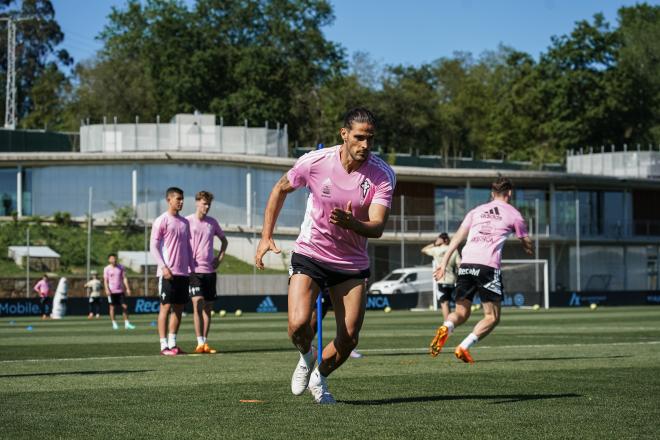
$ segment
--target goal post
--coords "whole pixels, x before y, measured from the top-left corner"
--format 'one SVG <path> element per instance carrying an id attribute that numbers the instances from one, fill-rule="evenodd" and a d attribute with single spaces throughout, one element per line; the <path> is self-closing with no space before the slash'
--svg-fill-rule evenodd
<path id="1" fill-rule="evenodd" d="M 530 307 L 536 303 L 548 310 L 550 305 L 549 298 L 549 275 L 548 260 L 544 259 L 503 259 L 501 262 L 501 271 L 504 288 L 504 296 L 502 305 L 507 306 Z M 438 310 L 438 296 L 439 292 L 437 283 L 433 279 L 433 301 L 432 299 L 433 310 Z M 436 265 L 433 261 L 433 269 L 436 270 Z"/>
<path id="2" fill-rule="evenodd" d="M 538 294 L 544 308 L 549 310 L 549 272 L 547 259 L 503 259 L 501 262 L 501 270 L 505 294 L 514 295 L 518 293 L 525 294 Z"/>

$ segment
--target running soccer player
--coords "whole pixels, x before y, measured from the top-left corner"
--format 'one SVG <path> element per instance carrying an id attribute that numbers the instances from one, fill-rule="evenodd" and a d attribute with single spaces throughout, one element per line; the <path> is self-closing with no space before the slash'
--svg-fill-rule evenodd
<path id="1" fill-rule="evenodd" d="M 455 296 L 456 308 L 438 329 L 430 345 L 430 354 L 434 357 L 438 355 L 446 341 L 456 327 L 466 322 L 470 315 L 474 296 L 478 293 L 483 304 L 484 318 L 477 323 L 472 331 L 456 348 L 454 353 L 457 358 L 467 363 L 475 363 L 469 351 L 471 346 L 488 335 L 499 324 L 504 287 L 502 283 L 500 269 L 502 249 L 506 239 L 514 231 L 527 254 L 532 254 L 532 243 L 521 215 L 510 203 L 512 197 L 513 187 L 511 180 L 505 177 L 499 177 L 492 185 L 492 201 L 476 207 L 468 213 L 450 243 L 448 249 L 434 275 L 436 280 L 443 279 L 451 256 L 465 239 L 468 240 L 462 251 L 462 262 L 459 268 Z"/>
<path id="2" fill-rule="evenodd" d="M 304 154 L 295 164 L 274 186 L 265 209 L 262 237 L 256 252 L 255 263 L 260 270 L 264 268 L 263 257 L 269 251 L 280 253 L 272 237 L 276 221 L 288 193 L 302 187 L 310 189 L 306 212 L 291 258 L 288 298 L 288 334 L 300 353 L 300 359 L 293 373 L 291 388 L 294 395 L 301 395 L 308 387 L 317 403 L 331 404 L 336 402 L 328 390 L 327 377 L 343 363 L 357 345 L 366 305 L 366 280 L 370 275 L 366 238 L 377 238 L 382 235 L 389 213 L 395 182 L 395 173 L 385 162 L 370 153 L 373 144 L 376 122 L 372 113 L 365 108 L 356 108 L 347 112 L 340 133 L 344 144 Z M 337 330 L 336 338 L 323 349 L 321 364 L 315 367 L 315 357 L 311 348 L 314 331 L 310 324 L 316 297 L 322 289 L 328 289 L 334 307 Z"/>
<path id="3" fill-rule="evenodd" d="M 109 313 L 113 329 L 117 331 L 119 327 L 115 319 L 115 307 L 121 306 L 125 329 L 133 329 L 136 327 L 130 323 L 128 317 L 128 309 L 125 303 L 125 295 L 131 296 L 130 286 L 126 277 L 125 269 L 122 265 L 117 263 L 117 258 L 116 254 L 112 253 L 108 256 L 109 265 L 104 268 L 104 285 L 105 293 L 108 299 L 109 309 Z"/>
<path id="4" fill-rule="evenodd" d="M 205 191 L 200 191 L 195 195 L 196 212 L 186 217 L 190 226 L 190 242 L 192 254 L 192 271 L 190 275 L 190 286 L 189 290 L 193 305 L 193 317 L 197 343 L 194 353 L 217 353 L 217 350 L 210 347 L 207 341 L 211 318 L 211 313 L 216 296 L 217 268 L 223 259 L 228 245 L 228 241 L 221 227 L 215 219 L 207 215 L 214 197 L 212 193 Z M 221 241 L 221 248 L 218 255 L 214 256 L 214 237 L 218 237 Z"/>
<path id="5" fill-rule="evenodd" d="M 91 271 L 92 279 L 87 282 L 84 286 L 88 290 L 89 304 L 89 312 L 88 319 L 91 319 L 95 317 L 98 319 L 100 316 L 100 307 L 101 293 L 104 288 L 103 283 L 99 279 L 96 271 Z"/>
<path id="6" fill-rule="evenodd" d="M 166 190 L 167 211 L 161 215 L 154 221 L 151 232 L 150 247 L 151 252 L 158 264 L 157 274 L 159 282 L 158 290 L 161 302 L 158 318 L 158 329 L 160 341 L 161 355 L 177 355 L 186 354 L 176 345 L 176 338 L 179 328 L 184 307 L 189 298 L 189 278 L 192 255 L 190 245 L 190 228 L 188 220 L 178 214 L 183 207 L 184 193 L 180 188 L 171 187 Z"/>
<path id="7" fill-rule="evenodd" d="M 457 252 L 454 252 L 448 261 L 444 277 L 437 282 L 438 294 L 438 300 L 441 306 L 441 311 L 443 315 L 443 321 L 446 321 L 450 312 L 450 303 L 455 286 L 457 269 L 460 264 L 460 257 Z M 436 264 L 436 269 L 440 264 L 442 259 L 449 248 L 450 237 L 446 232 L 442 232 L 434 242 L 424 247 L 421 251 L 423 254 L 431 256 Z"/>
<path id="8" fill-rule="evenodd" d="M 40 297 L 40 310 L 42 315 L 41 320 L 49 319 L 52 306 L 52 301 L 50 296 L 52 292 L 52 289 L 50 284 L 48 275 L 44 274 L 41 279 L 35 285 L 33 289 Z"/>

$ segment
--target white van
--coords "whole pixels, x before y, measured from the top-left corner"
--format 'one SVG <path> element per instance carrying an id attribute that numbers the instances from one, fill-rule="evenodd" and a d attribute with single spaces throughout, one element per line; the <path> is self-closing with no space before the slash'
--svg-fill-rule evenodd
<path id="1" fill-rule="evenodd" d="M 386 295 L 393 294 L 409 294 L 423 292 L 433 292 L 433 277 L 432 279 L 433 269 L 429 266 L 419 266 L 419 267 L 396 269 L 381 280 L 372 284 L 369 289 L 369 294 L 382 294 Z"/>

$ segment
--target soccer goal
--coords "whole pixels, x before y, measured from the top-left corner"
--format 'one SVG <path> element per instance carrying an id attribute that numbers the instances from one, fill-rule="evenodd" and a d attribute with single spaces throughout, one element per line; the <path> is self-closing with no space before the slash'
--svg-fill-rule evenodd
<path id="1" fill-rule="evenodd" d="M 549 308 L 549 287 L 548 260 L 542 259 L 505 259 L 501 261 L 501 271 L 505 294 L 503 301 L 503 306 L 531 307 L 537 304 L 547 309 Z M 438 304 L 439 292 L 437 283 L 433 282 L 433 301 L 432 299 L 433 310 L 438 310 Z M 434 271 L 436 266 L 434 261 L 433 265 Z"/>

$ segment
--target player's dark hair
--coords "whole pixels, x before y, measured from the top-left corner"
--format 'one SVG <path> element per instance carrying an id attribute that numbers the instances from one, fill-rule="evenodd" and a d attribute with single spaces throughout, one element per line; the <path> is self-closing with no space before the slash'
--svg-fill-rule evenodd
<path id="1" fill-rule="evenodd" d="M 491 189 L 494 194 L 501 195 L 505 195 L 509 191 L 514 190 L 513 182 L 508 178 L 503 176 L 499 176 L 492 184 Z"/>
<path id="2" fill-rule="evenodd" d="M 352 123 L 366 123 L 370 125 L 375 128 L 377 124 L 376 118 L 372 112 L 367 109 L 363 107 L 357 107 L 348 111 L 344 116 L 344 128 L 348 129 L 348 130 L 352 129 Z"/>
<path id="3" fill-rule="evenodd" d="M 45 272 L 42 277 L 43 278 L 49 279 L 48 278 L 48 276 Z"/>
<path id="4" fill-rule="evenodd" d="M 212 202 L 214 198 L 214 196 L 211 192 L 205 191 L 200 191 L 196 194 L 195 198 L 196 202 L 198 200 L 203 200 L 208 203 Z"/>
<path id="5" fill-rule="evenodd" d="M 175 193 L 180 195 L 183 196 L 184 194 L 183 190 L 177 187 L 169 187 L 166 191 L 166 197 L 167 199 L 170 195 Z"/>
<path id="6" fill-rule="evenodd" d="M 109 253 L 108 256 L 108 258 L 113 257 L 117 258 L 117 254 L 115 253 Z"/>

